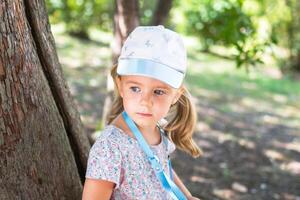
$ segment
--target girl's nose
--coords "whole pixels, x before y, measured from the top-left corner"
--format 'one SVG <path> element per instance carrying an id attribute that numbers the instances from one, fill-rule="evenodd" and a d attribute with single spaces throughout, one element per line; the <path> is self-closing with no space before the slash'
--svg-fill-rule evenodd
<path id="1" fill-rule="evenodd" d="M 148 106 L 152 105 L 152 96 L 151 92 L 145 92 L 141 94 L 140 104 L 144 106 Z"/>

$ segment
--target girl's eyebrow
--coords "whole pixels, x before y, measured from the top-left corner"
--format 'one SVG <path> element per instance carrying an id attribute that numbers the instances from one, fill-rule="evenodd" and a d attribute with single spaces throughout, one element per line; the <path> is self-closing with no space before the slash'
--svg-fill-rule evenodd
<path id="1" fill-rule="evenodd" d="M 142 85 L 141 83 L 134 81 L 129 80 L 124 83 L 128 84 L 131 84 Z"/>
<path id="2" fill-rule="evenodd" d="M 164 86 L 158 85 L 160 86 L 156 86 L 156 88 L 165 90 L 169 90 L 170 89 L 166 86 Z"/>
<path id="3" fill-rule="evenodd" d="M 129 84 L 133 84 L 141 86 L 143 86 L 143 84 L 142 83 L 130 80 L 128 80 L 124 83 Z M 165 90 L 169 90 L 169 87 L 162 85 L 152 85 L 154 88 L 165 89 Z"/>

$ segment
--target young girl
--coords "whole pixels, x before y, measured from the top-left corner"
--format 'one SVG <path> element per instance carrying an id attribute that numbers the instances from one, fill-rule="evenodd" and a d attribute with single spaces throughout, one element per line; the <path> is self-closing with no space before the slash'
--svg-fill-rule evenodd
<path id="1" fill-rule="evenodd" d="M 199 199 L 192 196 L 170 165 L 169 156 L 175 149 L 175 145 L 195 157 L 202 153 L 193 140 L 192 136 L 196 120 L 195 110 L 190 100 L 190 95 L 182 83 L 186 70 L 186 52 L 181 39 L 178 34 L 161 26 L 141 26 L 136 28 L 125 41 L 117 64 L 113 68 L 111 72 L 116 88 L 116 97 L 109 117 L 108 124 L 96 141 L 90 151 L 83 193 L 83 200 L 122 199 L 148 199 L 158 200 L 173 199 Z"/>

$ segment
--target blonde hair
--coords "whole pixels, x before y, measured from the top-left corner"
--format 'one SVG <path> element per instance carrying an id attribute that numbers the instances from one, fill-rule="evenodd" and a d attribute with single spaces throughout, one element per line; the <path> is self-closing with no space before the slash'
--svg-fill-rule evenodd
<path id="1" fill-rule="evenodd" d="M 192 138 L 193 133 L 196 125 L 197 117 L 194 105 L 190 100 L 191 96 L 186 88 L 183 86 L 181 87 L 182 93 L 176 104 L 172 105 L 167 117 L 166 117 L 168 122 L 166 126 L 163 127 L 166 132 L 168 136 L 177 147 L 182 150 L 195 157 L 202 155 L 202 151 L 197 145 Z M 122 99 L 117 90 L 115 89 L 115 93 L 114 100 L 110 111 L 107 118 L 108 124 L 109 124 L 124 110 L 123 106 Z M 111 75 L 113 79 L 115 84 L 115 88 L 116 88 L 116 80 L 118 77 L 116 70 L 118 65 L 116 63 L 111 70 Z"/>

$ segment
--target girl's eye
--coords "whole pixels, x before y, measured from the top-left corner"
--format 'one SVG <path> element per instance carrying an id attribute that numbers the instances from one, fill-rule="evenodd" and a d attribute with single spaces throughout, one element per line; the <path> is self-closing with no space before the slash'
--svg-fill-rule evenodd
<path id="1" fill-rule="evenodd" d="M 140 88 L 132 86 L 131 88 L 130 86 L 130 90 L 136 93 L 140 92 L 141 91 Z"/>
<path id="2" fill-rule="evenodd" d="M 162 95 L 166 94 L 166 92 L 162 90 L 156 90 L 153 92 L 157 95 Z"/>

